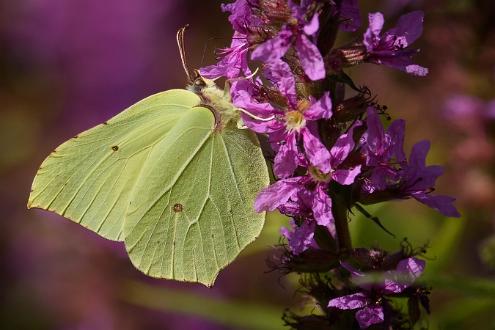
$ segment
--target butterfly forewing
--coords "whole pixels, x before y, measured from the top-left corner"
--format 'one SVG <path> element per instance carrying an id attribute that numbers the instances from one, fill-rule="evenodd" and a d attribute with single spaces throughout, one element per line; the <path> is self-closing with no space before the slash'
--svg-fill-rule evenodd
<path id="1" fill-rule="evenodd" d="M 151 96 L 132 106 L 106 122 L 80 134 L 61 145 L 42 163 L 34 180 L 27 207 L 36 207 L 52 211 L 72 220 L 98 233 L 106 238 L 114 240 L 123 240 L 122 229 L 130 195 L 142 170 L 143 165 L 156 144 L 167 138 L 167 134 L 174 125 L 200 101 L 196 94 L 183 90 L 171 90 Z"/>

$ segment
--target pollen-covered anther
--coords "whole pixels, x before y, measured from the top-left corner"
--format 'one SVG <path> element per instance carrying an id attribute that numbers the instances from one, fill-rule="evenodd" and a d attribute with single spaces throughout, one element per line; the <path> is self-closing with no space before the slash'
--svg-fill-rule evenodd
<path id="1" fill-rule="evenodd" d="M 289 25 L 294 26 L 298 26 L 299 24 L 299 23 L 298 19 L 294 17 L 290 17 L 287 22 Z"/>
<path id="2" fill-rule="evenodd" d="M 306 122 L 302 112 L 295 110 L 286 113 L 285 117 L 286 125 L 287 130 L 292 131 L 298 131 L 303 127 L 304 127 Z"/>
<path id="3" fill-rule="evenodd" d="M 316 167 L 312 166 L 311 165 L 308 169 L 308 171 L 312 179 L 317 182 L 329 182 L 332 178 L 332 173 L 324 173 Z"/>
<path id="4" fill-rule="evenodd" d="M 297 110 L 302 113 L 306 110 L 311 106 L 311 102 L 310 101 L 306 99 L 301 99 L 303 100 L 299 100 L 297 104 Z"/>

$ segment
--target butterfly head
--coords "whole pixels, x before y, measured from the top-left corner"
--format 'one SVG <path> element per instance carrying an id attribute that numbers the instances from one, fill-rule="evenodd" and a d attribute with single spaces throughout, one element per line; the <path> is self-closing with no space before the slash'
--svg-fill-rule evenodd
<path id="1" fill-rule="evenodd" d="M 211 79 L 206 78 L 200 75 L 199 71 L 195 69 L 194 74 L 193 74 L 187 87 L 187 89 L 197 94 L 201 95 L 203 91 L 205 88 L 209 88 L 216 87 L 215 81 Z"/>

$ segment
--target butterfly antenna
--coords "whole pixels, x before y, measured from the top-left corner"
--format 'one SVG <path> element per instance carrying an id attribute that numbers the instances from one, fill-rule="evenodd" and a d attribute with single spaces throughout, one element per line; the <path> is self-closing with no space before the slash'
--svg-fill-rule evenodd
<path id="1" fill-rule="evenodd" d="M 185 43 L 184 38 L 185 32 L 189 26 L 188 24 L 178 30 L 177 35 L 177 42 L 181 59 L 181 62 L 189 83 L 193 83 L 193 77 L 192 79 L 191 71 L 187 63 L 186 56 Z"/>

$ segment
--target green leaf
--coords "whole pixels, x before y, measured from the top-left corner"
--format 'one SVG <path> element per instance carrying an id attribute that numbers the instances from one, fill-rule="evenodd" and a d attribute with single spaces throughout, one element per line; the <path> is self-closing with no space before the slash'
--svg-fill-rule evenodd
<path id="1" fill-rule="evenodd" d="M 263 305 L 259 303 L 248 303 L 236 301 L 227 301 L 209 297 L 194 293 L 181 290 L 165 288 L 160 288 L 136 282 L 128 282 L 121 291 L 123 300 L 134 305 L 166 312 L 173 312 L 197 316 L 236 329 L 243 328 L 241 329 L 268 330 L 284 329 L 282 318 L 283 308 L 269 305 Z"/>

